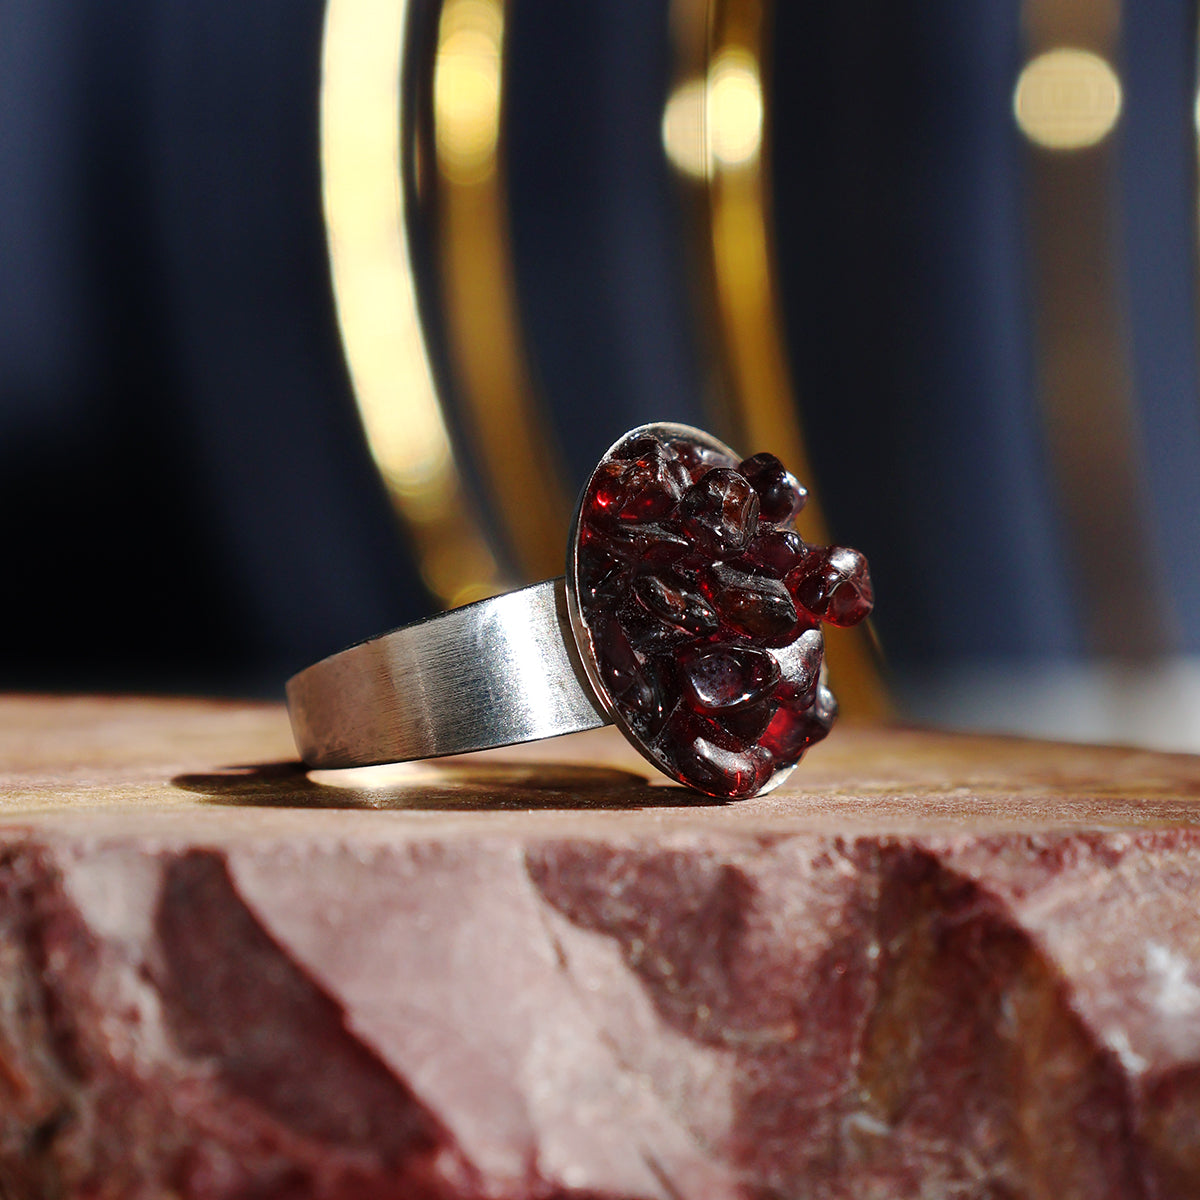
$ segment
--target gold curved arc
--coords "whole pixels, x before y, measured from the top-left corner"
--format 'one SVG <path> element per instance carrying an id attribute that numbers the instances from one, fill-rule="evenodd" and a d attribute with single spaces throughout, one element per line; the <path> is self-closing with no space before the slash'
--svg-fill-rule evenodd
<path id="1" fill-rule="evenodd" d="M 548 423 L 540 411 L 523 349 L 509 230 L 504 165 L 505 55 L 510 6 L 507 0 L 444 0 L 439 21 L 433 84 L 433 154 L 437 169 L 434 199 L 443 311 L 457 396 L 463 410 L 465 428 L 519 570 L 528 579 L 539 579 L 562 572 L 572 503 L 561 481 L 560 456 L 547 433 Z"/>
<path id="2" fill-rule="evenodd" d="M 784 339 L 771 218 L 769 159 L 772 114 L 766 101 L 767 40 L 772 0 L 674 0 L 671 13 L 677 57 L 673 97 L 702 96 L 692 133 L 699 143 L 670 154 L 690 201 L 699 269 L 697 275 L 700 318 L 711 326 L 714 335 L 703 340 L 713 348 L 715 383 L 707 399 L 712 422 L 719 437 L 750 452 L 768 447 L 808 484 L 814 478 L 795 404 Z M 880 717 L 889 710 L 869 629 L 830 630 L 828 638 L 829 665 L 845 713 L 858 717 Z M 808 541 L 829 542 L 828 527 L 819 501 L 814 493 L 799 520 L 800 531 Z M 751 87 L 757 92 L 757 106 L 748 98 Z"/>
<path id="3" fill-rule="evenodd" d="M 328 0 L 323 38 L 320 131 L 323 196 L 334 294 L 346 361 L 368 444 L 394 507 L 410 537 L 422 577 L 436 599 L 452 607 L 511 587 L 488 544 L 482 523 L 467 494 L 444 417 L 425 330 L 420 317 L 413 252 L 408 233 L 402 154 L 403 124 L 411 117 L 401 109 L 401 75 L 404 40 L 413 0 Z"/>
<path id="4" fill-rule="evenodd" d="M 1048 461 L 1072 557 L 1085 638 L 1091 653 L 1132 660 L 1160 656 L 1174 640 L 1174 616 L 1154 543 L 1148 467 L 1140 429 L 1121 251 L 1113 242 L 1114 215 L 1119 209 L 1118 169 L 1119 140 L 1105 136 L 1084 144 L 1058 144 L 1030 137 L 1025 167 L 1031 240 L 1036 391 Z M 1065 51 L 1085 55 L 1108 70 L 1120 98 L 1119 53 L 1123 14 L 1120 0 L 1080 4 L 1070 0 L 1022 0 L 1025 51 L 1029 64 Z"/>

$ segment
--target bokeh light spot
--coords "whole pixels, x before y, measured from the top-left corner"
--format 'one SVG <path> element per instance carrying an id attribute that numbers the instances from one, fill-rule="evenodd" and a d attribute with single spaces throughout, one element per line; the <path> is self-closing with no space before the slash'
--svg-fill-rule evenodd
<path id="1" fill-rule="evenodd" d="M 1033 143 L 1049 149 L 1064 150 L 1080 149 L 1099 143 L 1112 131 L 1120 115 L 1122 104 L 1121 84 L 1111 64 L 1099 55 L 1078 48 L 1058 48 L 1036 56 L 1026 65 L 1018 80 L 1014 95 L 1014 113 L 1018 126 Z"/>

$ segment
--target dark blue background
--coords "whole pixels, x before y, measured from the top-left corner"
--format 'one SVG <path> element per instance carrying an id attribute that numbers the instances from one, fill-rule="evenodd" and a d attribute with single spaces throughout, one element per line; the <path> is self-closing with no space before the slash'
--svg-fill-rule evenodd
<path id="1" fill-rule="evenodd" d="M 126 0 L 2 0 L 0 27 L 0 526 L 6 567 L 0 627 L 0 686 L 141 687 L 275 693 L 288 672 L 346 643 L 429 611 L 359 433 L 335 328 L 321 222 L 317 133 L 321 6 L 313 0 Z M 1011 117 L 1011 94 L 1022 56 L 1015 4 L 895 3 L 779 5 L 774 67 L 776 218 L 791 354 L 819 482 L 839 537 L 868 551 L 877 579 L 883 642 L 901 671 L 977 658 L 1078 657 L 1083 641 L 1068 538 L 1058 517 L 1035 409 L 1025 151 Z M 644 0 L 518 1 L 513 18 L 510 181 L 520 297 L 536 371 L 577 483 L 606 443 L 644 418 L 700 419 L 700 375 L 686 288 L 683 226 L 658 137 L 670 66 L 665 13 Z M 1156 523 L 1182 651 L 1200 649 L 1200 403 L 1196 379 L 1193 15 L 1181 0 L 1126 5 L 1121 70 L 1125 88 L 1113 247 L 1126 288 L 1135 380 Z"/>

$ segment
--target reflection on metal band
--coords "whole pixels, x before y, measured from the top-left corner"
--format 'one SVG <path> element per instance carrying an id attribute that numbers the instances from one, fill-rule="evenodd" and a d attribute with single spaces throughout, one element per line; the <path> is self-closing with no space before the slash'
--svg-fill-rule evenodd
<path id="1" fill-rule="evenodd" d="M 403 113 L 400 87 L 403 44 L 410 0 L 329 0 L 325 25 L 321 106 L 321 148 L 324 198 L 334 290 L 346 359 L 370 449 L 397 511 L 410 534 L 422 576 L 433 594 L 445 605 L 458 605 L 507 588 L 465 492 L 443 415 L 418 305 L 412 248 L 407 230 L 401 154 Z"/>
<path id="2" fill-rule="evenodd" d="M 1026 0 L 1023 13 L 1029 62 L 1016 84 L 1014 116 L 1031 141 L 1028 179 L 1032 212 L 1039 396 L 1051 464 L 1076 565 L 1078 601 L 1091 651 L 1107 656 L 1132 657 L 1161 653 L 1167 642 L 1168 614 L 1160 563 L 1156 559 L 1145 482 L 1145 470 L 1129 363 L 1129 338 L 1113 234 L 1116 186 L 1116 142 L 1107 135 L 1120 117 L 1121 88 L 1114 64 L 1120 29 L 1120 5 L 1109 0 L 1083 6 L 1071 0 Z M 1030 83 L 1034 70 L 1050 76 Z"/>
<path id="3" fill-rule="evenodd" d="M 715 336 L 704 339 L 713 349 L 715 381 L 708 398 L 714 431 L 731 444 L 752 451 L 768 447 L 807 483 L 813 479 L 795 404 L 784 344 L 771 227 L 768 168 L 771 115 L 763 100 L 767 37 L 771 13 L 770 0 L 673 0 L 672 18 L 677 56 L 676 78 L 662 118 L 663 147 L 688 191 L 696 236 L 690 249 L 698 256 L 700 318 L 713 328 Z M 857 716 L 879 716 L 887 707 L 867 630 L 830 630 L 828 652 L 833 683 L 845 712 Z M 800 517 L 801 534 L 813 541 L 828 541 L 827 526 L 815 497 Z"/>
<path id="4" fill-rule="evenodd" d="M 506 11 L 505 0 L 445 0 L 439 23 L 433 79 L 433 144 L 438 176 L 432 189 L 441 293 L 452 373 L 467 432 L 517 567 L 527 579 L 539 579 L 562 571 L 571 504 L 561 482 L 560 457 L 548 436 L 549 423 L 539 411 L 525 360 L 517 311 L 503 169 L 504 58 Z"/>

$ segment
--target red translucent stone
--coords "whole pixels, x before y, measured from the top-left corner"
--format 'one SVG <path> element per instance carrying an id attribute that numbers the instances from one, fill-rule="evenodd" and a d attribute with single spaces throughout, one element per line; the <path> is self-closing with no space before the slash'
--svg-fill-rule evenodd
<path id="1" fill-rule="evenodd" d="M 760 531 L 749 544 L 737 564 L 753 571 L 782 579 L 803 562 L 808 549 L 795 530 L 764 527 L 760 521 Z"/>
<path id="2" fill-rule="evenodd" d="M 827 736 L 836 717 L 837 707 L 832 694 L 826 687 L 818 686 L 813 702 L 807 706 L 781 705 L 767 726 L 759 744 L 777 760 L 796 761 L 808 747 Z"/>
<path id="3" fill-rule="evenodd" d="M 630 463 L 632 467 L 631 477 L 644 481 L 652 479 L 668 487 L 678 496 L 693 482 L 689 468 L 680 460 L 675 448 L 650 435 L 645 435 L 628 442 L 614 458 Z"/>
<path id="4" fill-rule="evenodd" d="M 630 564 L 668 565 L 691 551 L 691 544 L 687 538 L 668 524 L 647 521 L 635 522 L 621 521 L 611 528 L 601 533 L 602 543 L 608 554 Z"/>
<path id="5" fill-rule="evenodd" d="M 702 553 L 723 557 L 739 552 L 747 545 L 756 530 L 759 507 L 758 496 L 743 477 L 730 468 L 715 468 L 706 474 L 686 492 L 679 506 L 679 517 L 682 530 Z"/>
<path id="6" fill-rule="evenodd" d="M 773 697 L 725 710 L 717 714 L 723 728 L 740 742 L 748 746 L 758 744 L 779 706 L 779 701 Z"/>
<path id="7" fill-rule="evenodd" d="M 628 569 L 625 563 L 613 557 L 603 545 L 597 543 L 594 538 L 582 539 L 578 557 L 579 567 L 579 583 L 581 599 L 592 605 L 604 597 L 614 600 L 618 599 L 628 587 Z"/>
<path id="8" fill-rule="evenodd" d="M 657 660 L 665 656 L 673 664 L 674 655 L 680 649 L 695 640 L 695 633 L 668 621 L 664 621 L 631 595 L 617 608 L 617 619 L 628 640 L 644 658 Z"/>
<path id="9" fill-rule="evenodd" d="M 768 453 L 760 453 L 742 462 L 738 468 L 739 473 L 745 477 L 759 497 L 761 517 L 776 524 L 788 521 L 802 509 L 807 500 L 807 492 L 786 469 L 778 458 Z"/>
<path id="10" fill-rule="evenodd" d="M 615 460 L 606 464 L 595 489 L 594 510 L 597 515 L 625 522 L 656 521 L 670 514 L 691 482 L 690 476 L 672 453 L 670 457 L 660 443 L 654 441 L 655 450 L 640 454 L 631 461 Z"/>
<path id="11" fill-rule="evenodd" d="M 624 463 L 610 461 L 601 464 L 593 475 L 585 503 L 585 518 L 594 522 L 616 517 L 624 498 L 624 478 L 627 468 Z"/>
<path id="12" fill-rule="evenodd" d="M 810 698 L 818 682 L 824 654 L 824 641 L 819 627 L 805 631 L 788 645 L 769 651 L 780 669 L 780 682 L 776 695 L 783 699 L 794 702 L 803 698 Z"/>
<path id="13" fill-rule="evenodd" d="M 811 556 L 788 576 L 787 582 L 797 601 L 816 616 L 833 624 L 844 627 L 855 625 L 872 611 L 874 599 L 866 558 L 859 552 L 846 547 L 830 546 Z"/>
<path id="14" fill-rule="evenodd" d="M 695 442 L 683 439 L 674 439 L 668 444 L 689 474 L 693 482 L 698 481 L 707 472 L 717 467 L 731 468 L 736 466 L 736 459 L 715 449 Z"/>
<path id="15" fill-rule="evenodd" d="M 724 723 L 681 707 L 672 715 L 656 745 L 665 749 L 670 773 L 680 780 L 709 793 L 731 799 L 743 798 L 761 790 L 776 769 L 772 756 L 752 740 L 740 738 Z"/>
<path id="16" fill-rule="evenodd" d="M 767 576 L 748 574 L 724 563 L 716 562 L 701 576 L 701 587 L 721 618 L 734 632 L 769 643 L 785 640 L 797 628 L 798 616 L 795 604 L 786 586 L 780 581 Z"/>
<path id="17" fill-rule="evenodd" d="M 645 432 L 618 445 L 594 472 L 581 504 L 575 551 L 575 592 L 600 683 L 618 719 L 653 760 L 675 779 L 716 797 L 734 799 L 755 795 L 797 762 L 808 746 L 827 734 L 836 713 L 834 698 L 822 683 L 823 646 L 819 619 L 850 625 L 869 611 L 872 590 L 864 559 L 853 550 L 807 546 L 787 524 L 803 502 L 804 492 L 773 455 L 757 455 L 740 463 L 724 451 L 671 430 L 663 439 Z"/>
<path id="18" fill-rule="evenodd" d="M 597 656 L 602 678 L 614 700 L 620 705 L 631 725 L 643 736 L 653 736 L 667 713 L 656 681 L 647 667 L 644 656 L 637 654 L 617 619 L 610 617 L 597 630 L 599 651 Z"/>
<path id="19" fill-rule="evenodd" d="M 650 434 L 647 434 L 630 439 L 621 445 L 612 455 L 613 459 L 627 462 L 650 457 L 664 458 L 668 456 L 677 457 L 673 449 L 663 443 L 657 438 Z"/>
<path id="20" fill-rule="evenodd" d="M 710 712 L 729 709 L 762 700 L 773 690 L 781 676 L 779 664 L 769 653 L 750 646 L 716 644 L 697 648 L 681 656 L 678 668 L 685 698 L 694 709 Z"/>
<path id="21" fill-rule="evenodd" d="M 676 573 L 661 572 L 657 574 L 643 573 L 635 578 L 632 585 L 632 593 L 647 611 L 671 626 L 697 634 L 710 633 L 717 629 L 719 622 L 717 615 L 700 591 L 688 585 L 688 581 Z"/>
<path id="22" fill-rule="evenodd" d="M 704 791 L 730 799 L 740 799 L 754 795 L 764 787 L 776 770 L 775 760 L 770 752 L 763 747 L 755 746 L 743 751 L 727 750 L 701 737 L 680 746 L 677 751 L 678 775 L 683 781 Z"/>

